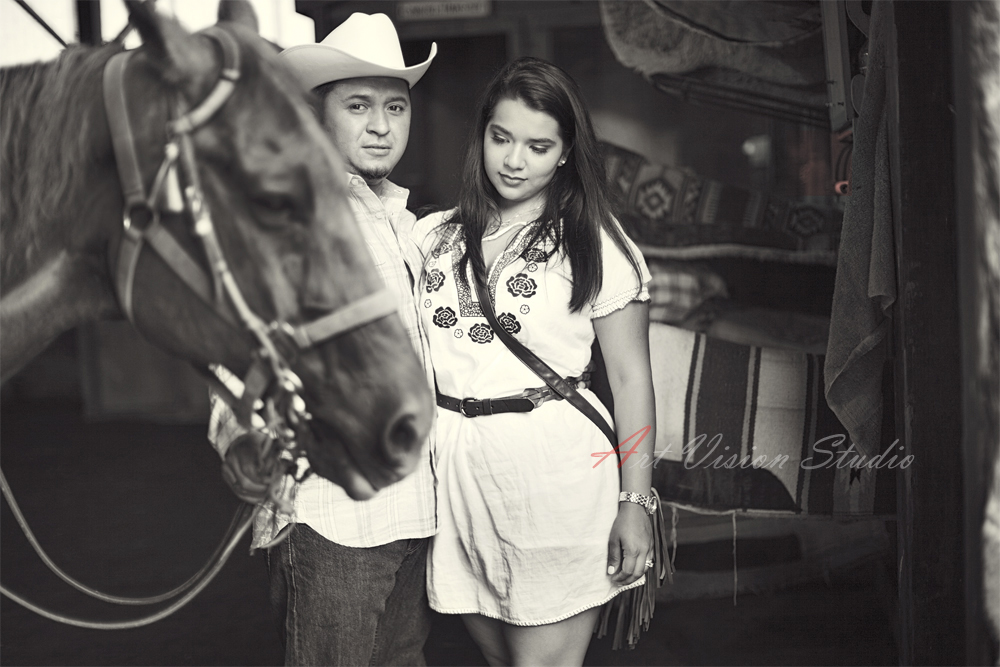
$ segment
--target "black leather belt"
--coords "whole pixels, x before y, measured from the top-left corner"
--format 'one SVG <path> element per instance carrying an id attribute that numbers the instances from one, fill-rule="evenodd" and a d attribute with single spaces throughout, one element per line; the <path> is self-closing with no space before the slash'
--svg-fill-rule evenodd
<path id="1" fill-rule="evenodd" d="M 478 399 L 470 398 L 460 399 L 437 393 L 437 405 L 454 412 L 458 412 L 467 417 L 474 417 L 501 413 L 520 412 L 531 412 L 536 405 L 529 399 L 524 397 L 513 397 L 493 399 Z"/>
<path id="2" fill-rule="evenodd" d="M 529 412 L 548 400 L 562 400 L 562 398 L 548 387 L 527 389 L 518 395 L 492 399 L 456 398 L 437 392 L 437 405 L 442 408 L 459 413 L 467 417 L 473 417 L 504 413 L 522 413 Z M 568 382 L 580 388 L 589 386 L 590 372 L 585 372 L 580 377 L 568 378 Z"/>

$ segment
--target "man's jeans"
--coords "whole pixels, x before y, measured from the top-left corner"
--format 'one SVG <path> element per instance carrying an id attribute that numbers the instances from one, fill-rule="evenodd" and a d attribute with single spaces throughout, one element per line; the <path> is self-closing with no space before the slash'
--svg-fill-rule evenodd
<path id="1" fill-rule="evenodd" d="M 284 620 L 281 630 L 287 665 L 424 665 L 423 646 L 430 630 L 430 613 L 426 595 L 425 570 L 428 539 L 401 540 L 373 548 L 355 548 L 342 546 L 329 541 L 304 524 L 297 524 L 284 542 L 269 551 L 267 560 L 271 585 L 271 602 L 278 619 Z"/>

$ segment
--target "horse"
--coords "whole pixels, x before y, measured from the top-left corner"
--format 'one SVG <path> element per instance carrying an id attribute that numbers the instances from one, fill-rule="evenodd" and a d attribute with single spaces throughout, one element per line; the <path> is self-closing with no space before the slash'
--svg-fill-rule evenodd
<path id="1" fill-rule="evenodd" d="M 0 72 L 0 320 L 3 326 L 0 367 L 6 381 L 61 333 L 89 321 L 127 317 L 148 341 L 204 370 L 215 363 L 247 378 L 262 399 L 276 387 L 301 391 L 297 434 L 312 471 L 342 486 L 353 499 L 366 499 L 414 469 L 430 426 L 433 407 L 425 376 L 373 264 L 347 202 L 346 170 L 312 112 L 308 95 L 278 58 L 276 48 L 257 34 L 253 10 L 232 12 L 223 1 L 218 24 L 195 35 L 140 2 L 128 2 L 131 21 L 144 41 L 118 68 L 119 92 L 109 92 L 105 69 L 123 46 L 114 43 L 100 47 L 70 46 L 53 62 L 7 68 Z M 119 183 L 130 158 L 115 145 L 123 133 L 132 142 L 132 185 Z M 116 100 L 127 131 L 113 125 L 102 92 Z M 149 252 L 153 228 L 168 239 L 173 252 Z M 164 256 L 185 255 L 179 266 L 197 275 L 193 278 Z M 187 187 L 175 185 L 186 174 Z"/>

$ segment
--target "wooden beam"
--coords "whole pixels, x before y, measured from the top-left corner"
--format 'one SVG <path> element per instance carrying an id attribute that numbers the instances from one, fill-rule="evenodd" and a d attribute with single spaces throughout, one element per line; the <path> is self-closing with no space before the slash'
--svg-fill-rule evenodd
<path id="1" fill-rule="evenodd" d="M 79 41 L 83 45 L 100 45 L 103 43 L 101 21 L 100 0 L 77 0 L 76 4 L 78 25 Z"/>
<path id="2" fill-rule="evenodd" d="M 965 515 L 966 662 L 973 665 L 997 664 L 997 653 L 988 628 L 984 606 L 984 560 L 983 527 L 993 462 L 1000 436 L 1000 383 L 996 361 L 1000 356 L 1000 295 L 989 265 L 990 225 L 996 225 L 997 200 L 991 200 L 990 183 L 1000 183 L 995 161 L 990 167 L 988 133 L 989 113 L 986 88 L 996 79 L 998 40 L 998 6 L 990 2 L 956 2 L 951 4 L 953 47 L 954 92 L 956 119 L 956 194 L 959 252 L 959 277 L 963 363 L 963 435 Z"/>
<path id="3" fill-rule="evenodd" d="M 965 665 L 964 551 L 960 345 L 958 299 L 950 14 L 948 2 L 894 2 L 895 47 L 889 47 L 889 132 L 898 292 L 894 316 L 895 374 L 897 431 L 914 462 L 900 474 L 899 525 L 900 664 Z"/>

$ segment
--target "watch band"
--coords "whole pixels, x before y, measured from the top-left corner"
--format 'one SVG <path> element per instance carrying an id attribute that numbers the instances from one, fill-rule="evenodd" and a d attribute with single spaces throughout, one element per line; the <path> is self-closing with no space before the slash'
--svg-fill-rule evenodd
<path id="1" fill-rule="evenodd" d="M 632 492 L 621 492 L 619 496 L 619 502 L 630 502 L 642 506 L 648 514 L 653 514 L 656 510 L 656 503 L 654 497 Z"/>

